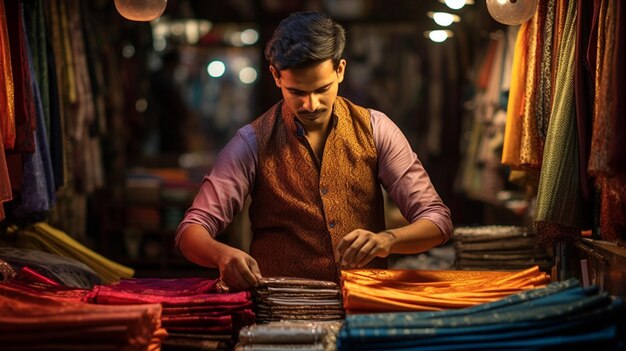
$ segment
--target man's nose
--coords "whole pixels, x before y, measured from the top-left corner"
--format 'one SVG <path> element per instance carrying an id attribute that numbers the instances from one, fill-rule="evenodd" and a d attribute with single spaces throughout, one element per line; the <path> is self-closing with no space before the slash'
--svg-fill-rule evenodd
<path id="1" fill-rule="evenodd" d="M 309 112 L 315 112 L 319 105 L 319 100 L 316 94 L 308 94 L 304 99 L 303 109 L 304 109 Z"/>

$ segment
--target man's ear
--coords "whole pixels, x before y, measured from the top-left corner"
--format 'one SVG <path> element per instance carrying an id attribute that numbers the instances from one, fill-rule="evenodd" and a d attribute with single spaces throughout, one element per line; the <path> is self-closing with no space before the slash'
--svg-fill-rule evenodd
<path id="1" fill-rule="evenodd" d="M 345 70 L 347 63 L 345 59 L 341 59 L 338 66 L 336 71 L 338 76 L 338 82 L 340 83 L 343 81 L 345 73 Z"/>
<path id="2" fill-rule="evenodd" d="M 277 87 L 281 88 L 280 78 L 280 74 L 278 70 L 273 66 L 270 65 L 269 68 L 271 72 L 274 79 L 275 83 Z"/>

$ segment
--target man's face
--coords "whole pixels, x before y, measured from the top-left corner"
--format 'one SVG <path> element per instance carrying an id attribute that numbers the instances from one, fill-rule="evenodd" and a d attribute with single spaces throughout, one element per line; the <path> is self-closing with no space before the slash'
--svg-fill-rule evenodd
<path id="1" fill-rule="evenodd" d="M 346 61 L 342 59 L 335 70 L 331 59 L 329 59 L 313 66 L 301 68 L 292 68 L 280 71 L 280 76 L 274 67 L 269 67 L 272 73 L 276 84 L 281 90 L 285 102 L 303 124 L 307 125 L 321 123 L 326 123 L 329 119 L 332 112 L 332 107 L 336 99 L 338 91 L 338 85 L 343 81 L 346 63 Z"/>

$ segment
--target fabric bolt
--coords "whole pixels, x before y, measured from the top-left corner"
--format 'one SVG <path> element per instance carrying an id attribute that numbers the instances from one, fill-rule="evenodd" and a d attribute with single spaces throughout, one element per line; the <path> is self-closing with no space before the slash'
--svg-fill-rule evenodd
<path id="1" fill-rule="evenodd" d="M 559 49 L 558 79 L 555 88 L 555 94 L 545 146 L 538 191 L 535 224 L 540 240 L 551 242 L 570 240 L 578 236 L 580 230 L 588 227 L 587 204 L 583 201 L 581 193 L 570 189 L 579 189 L 578 166 L 578 145 L 577 141 L 574 108 L 574 63 L 576 24 L 576 6 L 575 2 L 570 2 L 568 7 L 563 35 Z"/>
<path id="2" fill-rule="evenodd" d="M 318 280 L 307 278 L 274 276 L 272 277 L 263 277 L 253 292 L 257 321 L 263 323 L 285 320 L 296 321 L 300 320 L 317 321 L 334 321 L 341 320 L 344 315 L 341 300 L 341 292 L 336 282 Z"/>
<path id="3" fill-rule="evenodd" d="M 211 337 L 212 334 L 221 335 L 225 334 L 233 336 L 237 335 L 240 329 L 255 322 L 256 316 L 252 309 L 252 301 L 250 292 L 246 291 L 231 293 L 224 293 L 218 290 L 217 279 L 192 278 L 158 279 L 152 278 L 123 279 L 115 284 L 95 286 L 85 300 L 92 303 L 108 305 L 120 305 L 144 303 L 157 303 L 163 306 L 162 324 L 167 331 L 192 335 L 196 333 L 196 338 L 186 337 L 179 335 L 175 344 L 199 345 L 203 342 L 219 341 Z"/>

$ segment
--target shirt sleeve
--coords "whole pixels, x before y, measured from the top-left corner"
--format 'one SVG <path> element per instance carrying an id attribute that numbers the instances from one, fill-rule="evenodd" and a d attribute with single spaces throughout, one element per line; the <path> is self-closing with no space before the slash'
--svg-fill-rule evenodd
<path id="1" fill-rule="evenodd" d="M 451 217 L 449 208 L 443 203 L 430 180 L 426 171 L 404 135 L 395 123 L 383 113 L 375 110 L 370 110 L 372 122 L 374 140 L 378 155 L 379 172 L 378 176 L 380 181 L 405 218 L 412 223 L 420 219 L 427 219 L 439 227 L 444 237 L 443 244 L 451 237 L 452 231 Z"/>
<path id="2" fill-rule="evenodd" d="M 242 209 L 245 200 L 252 188 L 256 174 L 256 165 L 258 160 L 255 130 L 249 125 L 242 127 L 223 149 L 219 153 L 216 160 L 209 173 L 204 177 L 200 188 L 191 206 L 186 212 L 183 219 L 177 229 L 175 240 L 176 247 L 179 247 L 180 238 L 183 231 L 191 224 L 201 224 L 213 238 L 227 227 L 226 226 L 233 220 L 234 215 Z"/>

